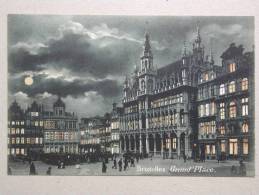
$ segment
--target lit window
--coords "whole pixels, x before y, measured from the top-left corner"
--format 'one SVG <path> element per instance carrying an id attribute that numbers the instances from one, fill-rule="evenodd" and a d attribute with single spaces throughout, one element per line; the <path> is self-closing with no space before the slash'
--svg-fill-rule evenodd
<path id="1" fill-rule="evenodd" d="M 242 98 L 242 116 L 247 116 L 248 114 L 248 98 Z"/>
<path id="2" fill-rule="evenodd" d="M 21 128 L 21 134 L 24 134 L 24 128 Z"/>
<path id="3" fill-rule="evenodd" d="M 11 154 L 14 155 L 15 153 L 15 148 L 11 148 Z"/>
<path id="4" fill-rule="evenodd" d="M 21 123 L 18 121 L 16 121 L 16 125 L 19 125 Z"/>
<path id="5" fill-rule="evenodd" d="M 38 144 L 39 142 L 39 138 L 37 136 L 35 139 L 35 143 Z"/>
<path id="6" fill-rule="evenodd" d="M 232 155 L 237 155 L 238 153 L 238 146 L 237 139 L 229 139 L 229 154 Z"/>
<path id="7" fill-rule="evenodd" d="M 21 148 L 21 154 L 24 155 L 24 148 Z"/>
<path id="8" fill-rule="evenodd" d="M 18 127 L 16 130 L 16 134 L 19 134 L 20 133 L 20 129 Z"/>
<path id="9" fill-rule="evenodd" d="M 11 134 L 13 134 L 14 136 L 15 132 L 15 128 L 12 128 L 11 130 Z"/>
<path id="10" fill-rule="evenodd" d="M 16 144 L 19 144 L 20 142 L 20 138 L 18 136 L 16 139 Z"/>
<path id="11" fill-rule="evenodd" d="M 21 144 L 24 144 L 24 137 L 21 137 Z"/>
<path id="12" fill-rule="evenodd" d="M 220 95 L 224 95 L 225 93 L 225 86 L 226 85 L 222 84 L 220 86 Z"/>
<path id="13" fill-rule="evenodd" d="M 169 149 L 170 147 L 170 143 L 171 145 L 170 140 L 171 139 L 166 139 L 166 149 Z"/>
<path id="14" fill-rule="evenodd" d="M 223 135 L 225 134 L 225 126 L 223 125 L 221 125 L 219 129 L 220 134 Z"/>
<path id="15" fill-rule="evenodd" d="M 40 126 L 43 126 L 43 121 L 40 121 Z"/>
<path id="16" fill-rule="evenodd" d="M 174 149 L 175 151 L 176 147 L 176 138 L 173 138 L 172 141 L 172 149 Z"/>
<path id="17" fill-rule="evenodd" d="M 209 80 L 209 76 L 208 73 L 205 73 L 204 76 L 204 80 L 207 81 Z"/>
<path id="18" fill-rule="evenodd" d="M 229 63 L 229 72 L 235 72 L 236 70 L 236 64 L 235 63 L 231 63 L 230 65 Z"/>
<path id="19" fill-rule="evenodd" d="M 24 121 L 21 121 L 21 125 L 24 125 Z"/>
<path id="20" fill-rule="evenodd" d="M 248 79 L 247 78 L 243 78 L 242 81 L 241 86 L 242 90 L 247 90 L 248 88 Z"/>
<path id="21" fill-rule="evenodd" d="M 248 123 L 246 122 L 245 121 L 242 125 L 242 131 L 243 133 L 247 133 L 248 131 Z"/>
<path id="22" fill-rule="evenodd" d="M 39 125 L 38 121 L 35 121 L 35 126 L 38 126 Z"/>
<path id="23" fill-rule="evenodd" d="M 235 92 L 235 81 L 231 81 L 228 88 L 229 88 L 228 91 L 229 89 L 229 93 L 231 93 Z"/>
<path id="24" fill-rule="evenodd" d="M 16 148 L 16 154 L 20 155 L 18 154 L 20 154 L 20 149 L 18 148 Z"/>
<path id="25" fill-rule="evenodd" d="M 15 121 L 12 121 L 12 125 L 15 125 Z"/>
<path id="26" fill-rule="evenodd" d="M 248 139 L 243 139 L 243 154 L 246 155 L 248 154 L 249 150 L 249 146 Z"/>
<path id="27" fill-rule="evenodd" d="M 231 103 L 230 101 L 229 114 L 230 119 L 231 118 L 235 118 L 236 116 L 236 103 L 232 101 Z"/>
<path id="28" fill-rule="evenodd" d="M 208 156 L 210 153 L 210 145 L 206 145 L 205 152 Z"/>
<path id="29" fill-rule="evenodd" d="M 224 103 L 220 103 L 220 119 L 225 119 L 225 104 Z"/>
<path id="30" fill-rule="evenodd" d="M 30 144 L 30 138 L 27 138 L 26 140 L 27 144 Z"/>
<path id="31" fill-rule="evenodd" d="M 15 138 L 12 138 L 12 144 L 15 144 Z"/>
<path id="32" fill-rule="evenodd" d="M 207 104 L 205 106 L 205 115 L 208 116 L 209 116 L 209 106 L 211 105 Z"/>

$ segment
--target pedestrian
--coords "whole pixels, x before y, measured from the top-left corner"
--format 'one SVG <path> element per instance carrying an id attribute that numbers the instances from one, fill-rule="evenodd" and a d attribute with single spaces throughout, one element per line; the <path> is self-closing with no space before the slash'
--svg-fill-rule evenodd
<path id="1" fill-rule="evenodd" d="M 106 173 L 107 165 L 106 167 L 105 161 L 103 161 L 102 166 L 102 173 Z"/>
<path id="2" fill-rule="evenodd" d="M 117 163 L 116 158 L 113 160 L 113 164 L 112 168 L 117 169 Z"/>
<path id="3" fill-rule="evenodd" d="M 119 167 L 119 171 L 122 171 L 122 159 L 120 159 L 118 163 Z"/>
<path id="4" fill-rule="evenodd" d="M 131 159 L 131 167 L 135 167 L 134 160 L 133 156 Z"/>
<path id="5" fill-rule="evenodd" d="M 8 167 L 8 175 L 12 175 L 12 171 L 9 165 Z"/>
<path id="6" fill-rule="evenodd" d="M 30 175 L 35 175 L 36 173 L 36 171 L 34 163 L 32 162 L 30 166 Z"/>
<path id="7" fill-rule="evenodd" d="M 185 153 L 183 153 L 184 163 L 186 163 L 186 161 L 187 157 L 186 157 Z"/>
<path id="8" fill-rule="evenodd" d="M 47 171 L 46 172 L 47 175 L 51 175 L 51 167 L 48 167 Z"/>
<path id="9" fill-rule="evenodd" d="M 242 176 L 246 176 L 246 167 L 244 163 L 243 164 L 243 160 L 240 161 L 239 174 Z"/>

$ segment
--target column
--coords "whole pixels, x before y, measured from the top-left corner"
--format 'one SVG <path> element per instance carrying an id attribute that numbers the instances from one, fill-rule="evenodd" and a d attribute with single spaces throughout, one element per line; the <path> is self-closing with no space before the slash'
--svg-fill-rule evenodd
<path id="1" fill-rule="evenodd" d="M 154 136 L 154 155 L 156 155 L 156 136 Z"/>
<path id="2" fill-rule="evenodd" d="M 131 134 L 129 137 L 129 151 L 131 151 Z"/>
<path id="3" fill-rule="evenodd" d="M 172 158 L 172 139 L 170 133 L 169 136 L 169 158 Z"/>
<path id="4" fill-rule="evenodd" d="M 149 138 L 147 133 L 146 138 L 146 152 L 149 153 Z"/>
<path id="5" fill-rule="evenodd" d="M 124 152 L 126 152 L 126 136 L 124 136 Z"/>
<path id="6" fill-rule="evenodd" d="M 136 154 L 137 150 L 137 138 L 135 134 L 134 136 L 134 151 Z"/>
<path id="7" fill-rule="evenodd" d="M 180 157 L 180 136 L 181 135 L 177 134 L 177 155 L 179 159 Z"/>
<path id="8" fill-rule="evenodd" d="M 122 142 L 121 144 L 122 140 L 120 138 L 119 145 L 119 153 L 122 153 Z"/>
<path id="9" fill-rule="evenodd" d="M 142 137 L 140 133 L 139 138 L 139 152 L 142 153 Z"/>
<path id="10" fill-rule="evenodd" d="M 187 133 L 186 132 L 185 139 L 185 155 L 189 157 L 190 157 L 189 150 L 189 137 Z"/>
<path id="11" fill-rule="evenodd" d="M 164 145 L 163 140 L 164 142 L 163 138 L 163 134 L 161 134 L 161 155 L 163 158 L 164 149 Z"/>

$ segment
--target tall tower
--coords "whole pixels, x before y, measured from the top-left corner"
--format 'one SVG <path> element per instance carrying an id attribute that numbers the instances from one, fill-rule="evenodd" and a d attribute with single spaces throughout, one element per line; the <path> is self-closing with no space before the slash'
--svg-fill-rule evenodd
<path id="1" fill-rule="evenodd" d="M 141 61 L 141 68 L 139 72 L 139 87 L 141 94 L 147 94 L 152 92 L 154 88 L 155 80 L 155 72 L 153 64 L 153 55 L 151 50 L 150 37 L 149 33 L 147 31 L 145 34 L 145 40 L 143 48 L 143 53 L 140 59 Z"/>
<path id="2" fill-rule="evenodd" d="M 201 41 L 202 41 L 200 33 L 200 31 L 199 22 L 197 25 L 197 33 L 196 38 L 193 44 L 193 63 L 196 65 L 202 65 L 204 60 L 204 46 L 201 45 Z"/>

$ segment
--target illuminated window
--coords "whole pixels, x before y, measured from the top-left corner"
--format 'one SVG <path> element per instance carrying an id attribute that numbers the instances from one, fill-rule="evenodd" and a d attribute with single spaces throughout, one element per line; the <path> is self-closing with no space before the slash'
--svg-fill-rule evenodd
<path id="1" fill-rule="evenodd" d="M 26 140 L 27 144 L 30 144 L 30 138 L 27 138 Z"/>
<path id="2" fill-rule="evenodd" d="M 244 133 L 248 133 L 248 123 L 246 122 L 245 121 L 242 125 L 242 132 Z"/>
<path id="3" fill-rule="evenodd" d="M 24 125 L 24 121 L 21 121 L 21 125 Z"/>
<path id="4" fill-rule="evenodd" d="M 235 72 L 236 70 L 236 64 L 235 63 L 231 63 L 230 65 L 229 63 L 229 72 Z"/>
<path id="5" fill-rule="evenodd" d="M 43 126 L 43 121 L 40 121 L 39 124 L 41 126 Z"/>
<path id="6" fill-rule="evenodd" d="M 15 121 L 12 121 L 12 125 L 15 125 Z"/>
<path id="7" fill-rule="evenodd" d="M 19 144 L 20 142 L 20 138 L 18 136 L 16 139 L 16 144 Z"/>
<path id="8" fill-rule="evenodd" d="M 248 154 L 249 150 L 249 146 L 248 139 L 243 139 L 243 154 L 246 155 Z"/>
<path id="9" fill-rule="evenodd" d="M 31 112 L 31 116 L 39 116 L 39 113 L 37 112 Z"/>
<path id="10" fill-rule="evenodd" d="M 20 129 L 18 127 L 16 130 L 16 134 L 19 134 L 20 133 Z"/>
<path id="11" fill-rule="evenodd" d="M 15 138 L 12 138 L 12 144 L 15 144 Z"/>
<path id="12" fill-rule="evenodd" d="M 206 145 L 205 152 L 208 156 L 210 153 L 210 145 Z"/>
<path id="13" fill-rule="evenodd" d="M 232 101 L 231 103 L 230 101 L 229 114 L 230 119 L 231 118 L 235 118 L 236 116 L 236 103 Z"/>
<path id="14" fill-rule="evenodd" d="M 11 134 L 15 135 L 15 128 L 11 128 Z"/>
<path id="15" fill-rule="evenodd" d="M 204 114 L 204 105 L 200 105 L 200 117 L 204 116 L 205 112 Z"/>
<path id="16" fill-rule="evenodd" d="M 20 149 L 18 148 L 16 148 L 16 154 L 20 155 L 18 154 L 20 154 Z"/>
<path id="17" fill-rule="evenodd" d="M 19 125 L 21 123 L 18 121 L 16 121 L 16 125 Z"/>
<path id="18" fill-rule="evenodd" d="M 247 116 L 248 114 L 248 98 L 242 98 L 242 116 Z"/>
<path id="19" fill-rule="evenodd" d="M 39 138 L 37 136 L 35 139 L 35 144 L 39 144 Z"/>
<path id="20" fill-rule="evenodd" d="M 216 112 L 216 106 L 215 102 L 212 102 L 211 105 L 211 113 L 209 114 L 214 115 Z"/>
<path id="21" fill-rule="evenodd" d="M 37 121 L 35 121 L 35 126 L 38 126 L 39 124 L 39 122 Z"/>
<path id="22" fill-rule="evenodd" d="M 221 135 L 225 135 L 225 126 L 223 125 L 221 125 L 219 129 L 219 131 Z"/>
<path id="23" fill-rule="evenodd" d="M 11 148 L 11 154 L 14 155 L 15 153 L 15 148 Z"/>
<path id="24" fill-rule="evenodd" d="M 21 128 L 21 134 L 24 134 L 24 128 Z"/>
<path id="25" fill-rule="evenodd" d="M 225 140 L 221 140 L 221 152 L 226 152 L 226 145 Z"/>
<path id="26" fill-rule="evenodd" d="M 220 86 L 220 90 L 219 94 L 222 95 L 226 94 L 225 93 L 225 84 L 221 84 Z"/>
<path id="27" fill-rule="evenodd" d="M 24 137 L 21 137 L 21 144 L 24 144 Z"/>
<path id="28" fill-rule="evenodd" d="M 172 149 L 176 150 L 174 149 L 176 149 L 176 144 L 177 146 L 176 142 L 176 138 L 173 138 L 172 141 Z"/>
<path id="29" fill-rule="evenodd" d="M 209 108 L 210 104 L 206 104 L 205 107 L 205 115 L 208 116 L 209 116 Z"/>
<path id="30" fill-rule="evenodd" d="M 24 148 L 21 148 L 21 154 L 24 155 Z"/>
<path id="31" fill-rule="evenodd" d="M 231 93 L 235 92 L 235 81 L 231 81 L 229 84 L 228 89 L 230 94 Z"/>
<path id="32" fill-rule="evenodd" d="M 229 154 L 232 155 L 237 155 L 238 153 L 238 146 L 237 139 L 229 139 Z"/>
<path id="33" fill-rule="evenodd" d="M 224 103 L 220 103 L 220 119 L 225 119 L 225 104 Z"/>
<path id="34" fill-rule="evenodd" d="M 247 90 L 248 88 L 248 79 L 247 78 L 243 78 L 241 84 L 242 91 L 243 90 Z"/>
<path id="35" fill-rule="evenodd" d="M 209 76 L 208 73 L 205 73 L 204 76 L 204 80 L 207 81 L 209 80 Z"/>
<path id="36" fill-rule="evenodd" d="M 166 149 L 169 149 L 170 147 L 170 143 L 171 145 L 169 137 L 167 140 L 166 138 Z"/>

